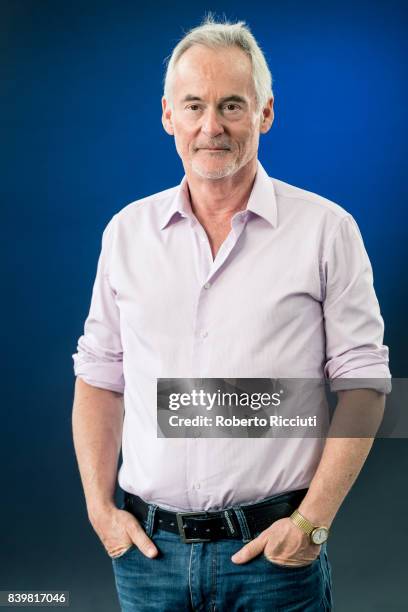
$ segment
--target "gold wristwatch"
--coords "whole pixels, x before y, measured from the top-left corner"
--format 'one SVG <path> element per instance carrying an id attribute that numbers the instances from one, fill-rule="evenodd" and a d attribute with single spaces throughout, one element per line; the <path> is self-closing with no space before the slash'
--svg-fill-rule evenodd
<path id="1" fill-rule="evenodd" d="M 312 543 L 319 545 L 323 544 L 328 538 L 329 532 L 329 528 L 325 526 L 315 526 L 309 521 L 296 509 L 290 516 L 290 518 L 295 525 L 296 525 L 309 536 Z"/>

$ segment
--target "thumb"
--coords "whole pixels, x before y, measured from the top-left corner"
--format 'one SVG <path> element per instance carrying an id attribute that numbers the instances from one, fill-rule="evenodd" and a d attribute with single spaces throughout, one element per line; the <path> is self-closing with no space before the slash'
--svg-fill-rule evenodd
<path id="1" fill-rule="evenodd" d="M 236 553 L 230 559 L 235 563 L 245 563 L 257 556 L 263 551 L 264 547 L 264 537 L 258 536 L 252 540 L 244 546 Z"/>
<path id="2" fill-rule="evenodd" d="M 158 549 L 153 542 L 148 536 L 136 518 L 131 515 L 128 522 L 126 529 L 129 536 L 134 543 L 144 555 L 150 558 L 156 557 L 158 553 Z"/>

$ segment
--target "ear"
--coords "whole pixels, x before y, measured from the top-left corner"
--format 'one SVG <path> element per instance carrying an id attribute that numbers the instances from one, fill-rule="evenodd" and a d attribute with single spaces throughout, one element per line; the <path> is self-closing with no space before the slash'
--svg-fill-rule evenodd
<path id="1" fill-rule="evenodd" d="M 168 100 L 163 96 L 162 99 L 162 123 L 165 130 L 169 135 L 174 135 L 172 120 L 172 111 L 171 106 Z"/>
<path id="2" fill-rule="evenodd" d="M 274 119 L 274 111 L 273 107 L 274 103 L 274 99 L 272 96 L 262 110 L 261 116 L 260 127 L 260 133 L 267 133 L 271 127 L 273 123 Z"/>

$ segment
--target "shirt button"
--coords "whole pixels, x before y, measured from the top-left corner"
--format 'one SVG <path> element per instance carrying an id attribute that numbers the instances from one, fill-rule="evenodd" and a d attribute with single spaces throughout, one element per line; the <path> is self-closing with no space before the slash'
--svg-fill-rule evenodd
<path id="1" fill-rule="evenodd" d="M 202 331 L 201 331 L 200 335 L 202 338 L 206 338 L 208 336 L 208 332 L 204 330 Z"/>
<path id="2" fill-rule="evenodd" d="M 204 288 L 207 289 L 209 289 L 211 287 L 211 283 L 209 282 L 208 282 L 204 284 Z"/>
<path id="3" fill-rule="evenodd" d="M 200 483 L 196 483 L 195 485 L 195 489 L 198 490 L 200 489 Z"/>

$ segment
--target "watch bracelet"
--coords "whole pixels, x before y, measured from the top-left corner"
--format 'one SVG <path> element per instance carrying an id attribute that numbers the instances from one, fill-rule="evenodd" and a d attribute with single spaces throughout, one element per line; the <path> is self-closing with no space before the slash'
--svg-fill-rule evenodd
<path id="1" fill-rule="evenodd" d="M 302 516 L 298 510 L 295 510 L 289 518 L 293 521 L 292 522 L 305 532 L 309 537 L 315 528 L 306 518 Z"/>

